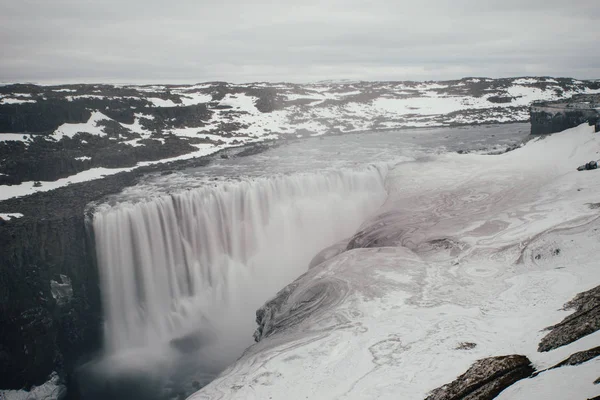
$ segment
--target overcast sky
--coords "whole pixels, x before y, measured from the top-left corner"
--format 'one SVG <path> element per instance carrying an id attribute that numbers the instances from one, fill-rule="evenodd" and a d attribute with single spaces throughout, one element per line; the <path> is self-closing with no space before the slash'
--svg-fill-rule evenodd
<path id="1" fill-rule="evenodd" d="M 451 79 L 469 76 L 487 76 L 491 77 L 537 75 L 600 78 L 600 0 L 417 0 L 413 1 L 397 0 L 301 0 L 258 1 L 244 0 L 0 0 L 0 82 L 101 82 L 178 83 L 223 80 L 232 82 L 277 81 L 305 82 L 327 79 L 386 80 L 418 80 Z"/>

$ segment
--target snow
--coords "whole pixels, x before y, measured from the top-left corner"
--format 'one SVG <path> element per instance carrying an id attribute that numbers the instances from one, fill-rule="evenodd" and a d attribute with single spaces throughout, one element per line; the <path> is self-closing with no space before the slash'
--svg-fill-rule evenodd
<path id="1" fill-rule="evenodd" d="M 0 104 L 17 104 L 32 103 L 36 103 L 36 100 L 24 99 L 7 98 L 3 98 L 1 99 L 0 100 Z"/>
<path id="2" fill-rule="evenodd" d="M 212 101 L 212 96 L 209 94 L 198 93 L 188 92 L 182 92 L 180 93 L 183 106 L 187 106 L 205 103 Z"/>
<path id="3" fill-rule="evenodd" d="M 32 135 L 23 133 L 0 133 L 0 142 L 7 141 L 19 141 L 26 142 L 31 140 L 32 139 Z"/>
<path id="4" fill-rule="evenodd" d="M 499 156 L 442 154 L 411 162 L 398 163 L 389 173 L 387 181 L 388 199 L 379 212 L 382 216 L 363 223 L 362 230 L 376 229 L 379 247 L 348 250 L 313 268 L 300 277 L 280 312 L 286 327 L 249 348 L 234 364 L 190 399 L 236 398 L 245 399 L 292 398 L 425 398 L 430 391 L 457 378 L 477 359 L 508 354 L 525 354 L 540 368 L 545 368 L 570 352 L 599 345 L 600 334 L 590 335 L 564 349 L 538 354 L 537 347 L 546 327 L 560 322 L 568 313 L 561 306 L 577 294 L 596 286 L 600 280 L 597 257 L 600 246 L 600 218 L 587 204 L 596 202 L 600 188 L 599 171 L 578 172 L 574 169 L 586 160 L 599 158 L 600 137 L 586 124 L 558 134 L 532 141 L 521 148 Z M 501 398 L 566 398 L 598 395 L 592 383 L 598 376 L 598 360 L 579 366 L 544 372 L 540 381 L 528 380 L 518 383 Z M 446 237 L 456 245 L 436 247 L 432 241 Z M 456 350 L 460 342 L 472 342 L 478 345 L 471 350 Z"/>
<path id="5" fill-rule="evenodd" d="M 513 84 L 521 85 L 534 84 L 539 82 L 539 79 L 535 78 L 520 78 L 513 81 Z"/>
<path id="6" fill-rule="evenodd" d="M 212 134 L 202 133 L 207 128 L 186 127 L 184 128 L 174 128 L 168 131 L 173 134 L 180 137 L 196 138 L 207 139 L 212 140 L 216 142 L 220 141 L 226 143 L 231 143 L 235 141 L 240 142 L 244 142 L 252 138 L 246 136 L 242 136 L 228 137 Z"/>
<path id="7" fill-rule="evenodd" d="M 229 106 L 239 111 L 254 114 L 259 113 L 255 106 L 255 102 L 259 99 L 253 96 L 249 96 L 245 94 L 233 94 L 227 93 L 224 97 L 219 104 L 222 106 Z"/>
<path id="8" fill-rule="evenodd" d="M 30 391 L 20 390 L 0 390 L 0 399 L 5 400 L 50 400 L 63 399 L 66 394 L 66 388 L 63 386 L 57 373 L 53 372 L 48 378 L 50 380 L 39 386 L 33 386 Z"/>
<path id="9" fill-rule="evenodd" d="M 98 99 L 102 100 L 106 99 L 106 96 L 98 95 L 78 95 L 76 96 L 67 96 L 64 98 L 68 101 L 72 101 L 80 99 Z"/>
<path id="10" fill-rule="evenodd" d="M 151 161 L 139 162 L 137 165 L 138 167 L 163 163 L 181 160 L 186 160 L 206 156 L 211 154 L 230 146 L 223 145 L 217 146 L 210 144 L 199 144 L 197 145 L 193 145 L 199 149 L 196 151 L 179 156 L 160 160 L 155 161 Z"/>
<path id="11" fill-rule="evenodd" d="M 152 120 L 153 120 L 156 118 L 152 115 L 140 113 L 136 113 L 135 112 L 134 117 L 138 118 L 142 118 Z"/>
<path id="12" fill-rule="evenodd" d="M 75 157 L 75 160 L 83 161 L 87 160 L 91 160 L 92 158 L 88 156 L 84 156 L 80 157 Z"/>
<path id="13" fill-rule="evenodd" d="M 170 99 L 166 100 L 160 98 L 152 97 L 148 97 L 145 99 L 151 102 L 154 107 L 176 107 L 182 105 L 176 103 L 171 100 Z"/>
<path id="14" fill-rule="evenodd" d="M 19 213 L 0 213 L 0 219 L 9 220 L 13 219 L 13 218 L 17 219 L 23 217 L 23 214 Z"/>
<path id="15" fill-rule="evenodd" d="M 94 180 L 99 179 L 105 176 L 112 175 L 117 173 L 134 169 L 133 167 L 129 168 L 112 168 L 114 169 L 98 167 L 90 169 L 65 178 L 62 178 L 51 182 L 44 181 L 40 187 L 34 187 L 35 182 L 31 181 L 24 182 L 18 185 L 5 186 L 1 186 L 0 197 L 0 201 L 14 197 L 18 197 L 40 192 L 44 192 L 69 185 L 70 184 Z"/>
<path id="16" fill-rule="evenodd" d="M 138 142 L 141 140 L 151 138 L 152 134 L 153 133 L 142 126 L 140 120 L 143 119 L 153 120 L 154 116 L 150 115 L 146 115 L 141 113 L 135 113 L 134 115 L 135 119 L 133 124 L 128 124 L 120 123 L 121 126 L 131 131 L 140 135 L 140 138 L 122 142 L 134 147 L 143 146 Z"/>
<path id="17" fill-rule="evenodd" d="M 375 129 L 393 130 L 398 128 L 443 126 L 455 123 L 463 124 L 522 121 L 529 119 L 528 105 L 534 100 L 550 100 L 558 98 L 552 84 L 543 89 L 530 87 L 533 78 L 514 79 L 508 88 L 501 86 L 480 97 L 451 94 L 456 87 L 465 83 L 410 82 L 348 83 L 322 82 L 310 85 L 272 84 L 268 85 L 260 83 L 228 86 L 239 88 L 275 87 L 290 100 L 297 99 L 311 99 L 310 105 L 292 106 L 266 113 L 260 112 L 255 105 L 259 98 L 242 92 L 226 94 L 218 105 L 233 107 L 229 109 L 211 109 L 212 118 L 201 127 L 182 127 L 172 130 L 173 134 L 184 137 L 208 137 L 215 141 L 222 140 L 227 146 L 288 136 L 320 136 L 334 131 L 347 132 L 369 131 Z M 147 98 L 155 107 L 173 107 L 204 103 L 212 100 L 212 96 L 198 90 L 209 92 L 216 84 L 204 83 L 192 86 L 165 87 L 160 85 L 146 86 L 125 85 L 121 87 L 142 91 L 141 99 Z M 61 125 L 49 138 L 59 140 L 64 137 L 74 137 L 79 131 L 104 136 L 103 126 L 97 126 L 100 121 L 113 121 L 97 109 L 86 123 Z M 119 125 L 141 136 L 135 139 L 124 140 L 114 137 L 109 138 L 131 146 L 142 146 L 141 141 L 152 137 L 156 133 L 141 126 L 144 119 L 153 119 L 153 115 L 137 112 L 133 123 Z M 27 143 L 33 138 L 30 134 L 0 134 L 0 141 L 17 140 Z M 380 90 L 373 101 L 350 101 L 351 96 Z M 488 98 L 497 95 L 514 97 L 510 103 L 491 103 Z M 228 137 L 218 138 L 219 133 L 224 129 L 223 123 L 238 127 Z M 181 98 L 181 103 L 155 97 L 168 92 Z M 191 157 L 218 150 L 213 147 L 202 145 Z M 99 94 L 71 96 L 65 98 L 105 98 Z M 52 90 L 67 93 L 77 92 L 74 88 Z M 576 88 L 563 94 L 567 96 L 583 91 Z M 1 101 L 35 101 L 10 98 Z M 107 99 L 130 98 L 130 96 L 115 96 Z M 551 84 L 552 79 L 539 79 Z M 13 95 L 26 97 L 27 93 Z M 481 80 L 477 77 L 470 82 Z"/>
<path id="18" fill-rule="evenodd" d="M 103 131 L 103 127 L 98 125 L 98 122 L 106 120 L 110 120 L 110 118 L 98 111 L 94 111 L 86 123 L 75 124 L 65 123 L 58 127 L 53 134 L 56 140 L 59 140 L 65 137 L 73 138 L 77 134 L 81 132 L 89 133 L 89 134 L 101 136 L 106 136 L 106 133 Z"/>
<path id="19" fill-rule="evenodd" d="M 499 394 L 496 398 L 499 400 L 520 400 L 539 399 L 558 400 L 574 398 L 575 390 L 577 394 L 576 398 L 584 399 L 595 398 L 600 392 L 600 388 L 592 382 L 600 377 L 600 358 L 596 358 L 583 364 L 575 366 L 567 366 L 545 372 L 533 379 L 526 379 L 516 383 Z"/>

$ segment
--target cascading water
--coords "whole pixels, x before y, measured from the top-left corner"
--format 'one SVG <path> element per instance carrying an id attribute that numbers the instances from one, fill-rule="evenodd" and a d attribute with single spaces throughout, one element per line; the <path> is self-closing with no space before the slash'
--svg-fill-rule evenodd
<path id="1" fill-rule="evenodd" d="M 105 347 L 109 354 L 136 351 L 156 351 L 160 349 L 187 352 L 203 349 L 200 357 L 211 357 L 220 368 L 233 361 L 252 341 L 255 311 L 268 299 L 306 270 L 311 259 L 321 249 L 352 235 L 363 221 L 382 204 L 386 196 L 384 182 L 386 166 L 372 166 L 367 169 L 287 175 L 225 183 L 153 199 L 147 202 L 132 204 L 125 203 L 96 213 L 93 220 L 105 316 Z"/>

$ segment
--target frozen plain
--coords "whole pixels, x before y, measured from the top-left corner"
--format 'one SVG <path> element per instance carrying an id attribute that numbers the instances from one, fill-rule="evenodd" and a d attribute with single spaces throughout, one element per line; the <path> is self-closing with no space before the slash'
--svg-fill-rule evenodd
<path id="1" fill-rule="evenodd" d="M 584 125 L 545 138 L 533 140 L 520 149 L 498 156 L 443 154 L 416 161 L 401 163 L 390 171 L 386 183 L 389 196 L 376 217 L 364 223 L 344 252 L 310 269 L 279 293 L 264 319 L 259 341 L 209 385 L 193 395 L 190 399 L 336 399 L 422 399 L 432 390 L 454 380 L 476 360 L 494 355 L 523 354 L 540 370 L 551 366 L 573 353 L 600 345 L 599 332 L 547 353 L 536 352 L 545 327 L 558 323 L 570 312 L 560 308 L 575 295 L 598 285 L 600 278 L 597 259 L 600 237 L 597 203 L 600 186 L 600 171 L 577 172 L 575 167 L 600 156 L 600 137 L 588 126 Z M 592 382 L 599 375 L 597 359 L 575 367 L 567 367 L 542 373 L 538 378 L 520 381 L 501 394 L 498 398 L 584 398 L 600 394 L 600 387 Z M 466 341 L 477 345 L 467 351 L 458 349 Z"/>

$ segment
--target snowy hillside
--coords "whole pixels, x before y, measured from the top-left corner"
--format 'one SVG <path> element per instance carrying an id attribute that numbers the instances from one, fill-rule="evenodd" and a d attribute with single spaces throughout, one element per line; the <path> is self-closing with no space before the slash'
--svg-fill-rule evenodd
<path id="1" fill-rule="evenodd" d="M 504 79 L 466 78 L 461 80 L 438 82 L 326 82 L 310 84 L 265 83 L 235 84 L 216 82 L 185 86 L 91 85 L 40 86 L 32 85 L 0 85 L 0 185 L 24 185 L 25 191 L 13 188 L 11 195 L 32 192 L 35 182 L 65 180 L 61 185 L 150 164 L 203 156 L 228 147 L 268 140 L 353 132 L 404 128 L 527 121 L 531 102 L 537 100 L 554 100 L 580 93 L 600 93 L 600 83 L 564 78 L 518 78 Z"/>

